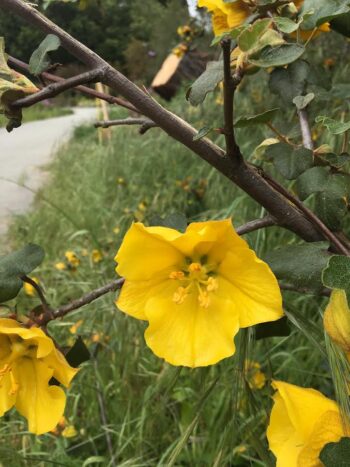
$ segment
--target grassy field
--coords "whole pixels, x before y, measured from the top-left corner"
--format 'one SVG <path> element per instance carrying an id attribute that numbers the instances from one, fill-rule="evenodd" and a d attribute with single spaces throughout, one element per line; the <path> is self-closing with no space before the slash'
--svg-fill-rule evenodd
<path id="1" fill-rule="evenodd" d="M 143 333 L 146 325 L 119 312 L 113 303 L 115 297 L 111 294 L 51 325 L 51 330 L 61 344 L 72 344 L 77 334 L 82 336 L 93 356 L 82 368 L 69 391 L 65 423 L 75 428 L 74 436 L 68 437 L 55 433 L 37 437 L 26 433 L 24 421 L 13 412 L 0 422 L 0 458 L 4 466 L 66 466 L 111 465 L 111 455 L 118 466 L 273 466 L 273 456 L 268 452 L 265 437 L 272 392 L 269 382 L 271 377 L 318 389 L 333 397 L 332 383 L 322 345 L 321 313 L 325 302 L 316 297 L 284 292 L 285 308 L 293 321 L 290 336 L 254 341 L 252 331 L 241 331 L 236 341 L 237 354 L 213 367 L 193 369 L 173 367 L 156 358 L 144 344 Z M 124 234 L 134 219 L 147 222 L 155 215 L 165 215 L 175 211 L 185 213 L 189 220 L 233 218 L 235 226 L 264 215 L 263 210 L 222 176 L 156 128 L 140 137 L 135 128 L 114 128 L 111 143 L 99 144 L 96 130 L 88 127 L 78 128 L 71 142 L 62 148 L 52 165 L 49 183 L 38 193 L 34 210 L 15 219 L 9 237 L 13 249 L 31 241 L 39 244 L 46 249 L 46 259 L 35 275 L 43 286 L 51 306 L 63 304 L 114 278 L 114 258 Z M 191 121 L 199 129 L 214 119 L 220 127 L 222 107 L 211 96 L 204 107 L 192 108 L 185 104 L 182 95 L 172 103 L 172 109 Z M 263 75 L 258 75 L 251 88 L 243 88 L 238 98 L 239 110 L 254 108 L 250 113 L 258 113 L 272 107 L 273 98 L 266 94 Z M 245 237 L 259 255 L 282 244 L 296 242 L 289 233 L 280 229 L 271 228 Z M 252 150 L 263 138 L 272 135 L 264 128 L 257 127 L 254 132 L 239 131 L 238 137 L 245 154 L 251 154 Z M 259 363 L 267 381 L 261 389 L 256 386 L 254 370 L 242 378 L 242 370 L 247 360 Z M 75 270 L 57 270 L 55 264 L 65 261 L 65 252 L 73 250 L 81 262 Z M 25 312 L 38 304 L 37 298 L 27 296 L 23 290 L 18 299 L 18 310 Z M 285 127 L 296 134 L 297 123 L 286 115 Z M 102 253 L 101 261 L 95 262 L 94 249 Z M 223 136 L 213 136 L 220 145 Z"/>

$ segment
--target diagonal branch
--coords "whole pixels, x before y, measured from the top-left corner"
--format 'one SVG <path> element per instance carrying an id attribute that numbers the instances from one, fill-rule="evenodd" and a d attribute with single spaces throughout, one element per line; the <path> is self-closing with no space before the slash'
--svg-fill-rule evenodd
<path id="1" fill-rule="evenodd" d="M 235 229 L 238 235 L 243 235 L 260 229 L 272 226 L 276 226 L 277 225 L 276 221 L 272 216 L 268 215 L 260 219 L 253 220 Z"/>
<path id="2" fill-rule="evenodd" d="M 311 132 L 308 119 L 308 114 L 306 109 L 301 109 L 303 110 L 298 110 L 298 114 L 299 120 L 302 136 L 303 142 L 303 146 L 308 149 L 313 150 L 314 146 Z"/>
<path id="3" fill-rule="evenodd" d="M 100 67 L 72 77 L 49 85 L 36 93 L 20 99 L 12 103 L 10 107 L 17 108 L 22 108 L 29 107 L 37 103 L 49 98 L 54 97 L 63 92 L 67 90 L 75 87 L 82 84 L 99 81 L 103 78 L 104 70 L 102 67 Z"/>
<path id="4" fill-rule="evenodd" d="M 142 118 L 127 118 L 125 119 L 109 120 L 97 122 L 94 124 L 95 128 L 108 128 L 113 126 L 134 125 L 140 125 L 139 133 L 142 134 L 146 133 L 149 129 L 159 126 L 152 121 L 148 119 Z"/>
<path id="5" fill-rule="evenodd" d="M 89 97 L 94 98 L 100 99 L 112 104 L 118 105 L 127 109 L 133 112 L 140 113 L 137 109 L 127 101 L 119 97 L 112 96 L 108 94 L 100 92 L 86 86 L 80 85 L 75 87 L 74 86 L 74 90 L 79 92 Z M 8 65 L 22 72 L 30 73 L 29 69 L 29 65 L 13 57 L 9 56 L 8 59 Z M 43 72 L 40 76 L 46 80 L 54 82 L 61 82 L 65 79 L 47 72 Z"/>
<path id="6" fill-rule="evenodd" d="M 226 152 L 227 156 L 239 162 L 242 161 L 242 155 L 235 139 L 234 130 L 234 95 L 237 84 L 231 74 L 231 62 L 230 58 L 231 54 L 231 40 L 222 40 L 223 59 L 224 65 L 224 117 L 225 121 L 224 130 L 226 145 Z"/>

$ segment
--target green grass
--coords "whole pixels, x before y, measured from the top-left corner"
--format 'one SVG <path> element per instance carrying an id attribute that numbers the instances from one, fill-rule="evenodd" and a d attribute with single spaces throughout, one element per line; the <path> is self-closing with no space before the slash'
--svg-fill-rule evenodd
<path id="1" fill-rule="evenodd" d="M 22 419 L 13 411 L 0 422 L 0 447 L 0 460 L 11 466 L 48 465 L 80 466 L 85 465 L 111 465 L 107 444 L 109 435 L 117 466 L 258 466 L 273 465 L 273 459 L 267 451 L 265 435 L 271 403 L 271 389 L 269 383 L 261 390 L 248 390 L 240 377 L 246 358 L 259 362 L 268 380 L 280 379 L 303 386 L 311 386 L 332 397 L 334 393 L 324 345 L 321 315 L 326 299 L 285 292 L 285 309 L 291 319 L 291 335 L 254 342 L 251 331 L 241 331 L 236 341 L 237 354 L 213 367 L 193 369 L 175 368 L 155 357 L 145 345 L 143 335 L 145 324 L 121 313 L 115 308 L 112 293 L 71 314 L 63 321 L 52 323 L 50 329 L 62 346 L 71 344 L 74 338 L 69 328 L 79 320 L 83 321 L 78 330 L 95 357 L 83 366 L 69 391 L 66 418 L 77 428 L 78 436 L 68 439 L 50 434 L 38 437 L 28 434 Z M 184 212 L 190 220 L 233 217 L 235 226 L 264 215 L 261 208 L 214 170 L 156 128 L 140 137 L 135 128 L 114 128 L 111 144 L 99 144 L 95 129 L 84 127 L 77 129 L 71 142 L 62 148 L 51 166 L 51 178 L 37 195 L 35 209 L 14 221 L 9 236 L 12 249 L 33 241 L 46 249 L 46 260 L 35 273 L 45 289 L 48 300 L 54 308 L 114 278 L 114 258 L 124 234 L 135 218 L 148 222 L 154 215 L 164 215 L 176 211 Z M 222 109 L 211 96 L 204 107 L 190 108 L 180 95 L 171 107 L 200 128 L 212 121 L 220 127 Z M 260 255 L 283 244 L 295 242 L 293 236 L 283 229 L 271 228 L 246 236 L 249 243 Z M 240 112 L 252 114 L 273 107 L 273 97 L 262 94 L 264 75 L 260 73 L 251 86 L 255 89 L 254 99 L 248 99 L 251 87 L 243 89 L 238 97 Z M 254 132 L 243 130 L 238 134 L 244 153 L 248 154 L 264 138 L 271 135 L 267 129 L 258 127 Z M 57 271 L 54 264 L 63 260 L 66 250 L 74 250 L 82 262 L 76 271 Z M 17 301 L 17 310 L 24 313 L 38 305 L 38 299 L 27 297 L 22 290 Z M 104 259 L 96 265 L 91 258 L 92 249 L 100 249 Z M 295 120 L 287 114 L 284 126 L 296 128 Z M 98 349 L 92 339 L 97 332 L 101 337 Z M 222 145 L 222 136 L 213 136 Z M 108 424 L 102 422 L 104 413 Z M 140 210 L 140 203 L 147 207 Z"/>
<path id="2" fill-rule="evenodd" d="M 68 108 L 61 107 L 55 106 L 47 106 L 40 104 L 27 108 L 23 110 L 23 118 L 22 122 L 27 123 L 32 121 L 43 120 L 56 117 L 64 116 L 72 114 L 72 110 Z M 0 127 L 6 126 L 7 120 L 3 115 L 0 115 Z"/>

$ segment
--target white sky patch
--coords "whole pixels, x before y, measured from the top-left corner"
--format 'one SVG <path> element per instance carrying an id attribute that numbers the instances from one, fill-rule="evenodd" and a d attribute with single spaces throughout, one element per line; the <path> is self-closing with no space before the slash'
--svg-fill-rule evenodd
<path id="1" fill-rule="evenodd" d="M 187 0 L 189 11 L 190 15 L 192 16 L 196 16 L 197 12 L 196 13 L 197 0 Z"/>

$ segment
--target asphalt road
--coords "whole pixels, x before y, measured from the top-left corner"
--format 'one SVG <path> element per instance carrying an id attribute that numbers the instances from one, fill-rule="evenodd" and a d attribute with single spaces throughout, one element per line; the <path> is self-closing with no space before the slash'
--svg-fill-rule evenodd
<path id="1" fill-rule="evenodd" d="M 5 233 L 11 215 L 25 212 L 31 205 L 35 194 L 19 184 L 24 184 L 33 190 L 37 190 L 43 182 L 47 173 L 43 167 L 50 161 L 61 144 L 70 139 L 73 128 L 87 121 L 94 121 L 97 111 L 93 108 L 75 108 L 74 114 L 41 121 L 27 123 L 9 133 L 4 129 L 0 127 L 0 235 Z"/>

